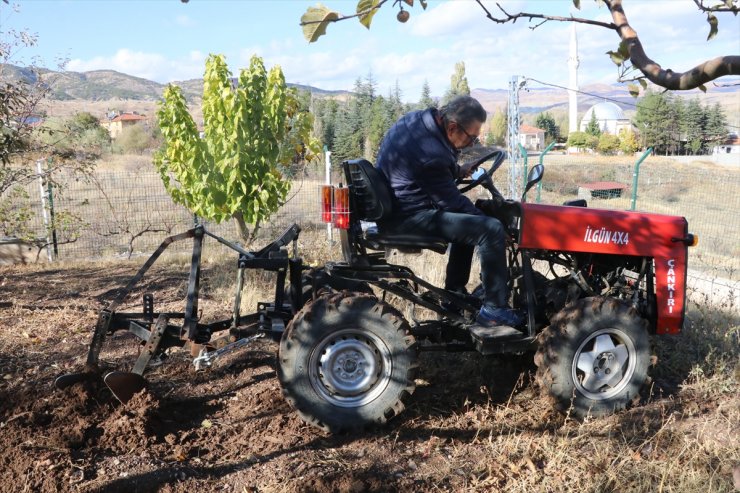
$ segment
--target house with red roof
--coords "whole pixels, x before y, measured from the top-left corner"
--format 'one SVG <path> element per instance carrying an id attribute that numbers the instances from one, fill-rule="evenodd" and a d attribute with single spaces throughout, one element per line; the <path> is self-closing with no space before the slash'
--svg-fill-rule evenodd
<path id="1" fill-rule="evenodd" d="M 109 118 L 107 122 L 101 122 L 101 125 L 107 129 L 110 135 L 111 139 L 116 139 L 125 128 L 138 124 L 143 124 L 147 122 L 147 116 L 133 112 L 131 113 L 121 113 L 117 114 L 111 118 Z"/>
<path id="2" fill-rule="evenodd" d="M 521 144 L 525 149 L 539 151 L 545 148 L 545 130 L 524 124 L 520 126 L 519 135 L 519 139 Z"/>

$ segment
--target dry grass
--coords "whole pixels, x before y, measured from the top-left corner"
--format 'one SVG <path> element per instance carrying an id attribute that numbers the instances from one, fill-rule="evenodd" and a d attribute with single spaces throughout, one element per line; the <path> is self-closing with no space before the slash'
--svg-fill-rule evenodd
<path id="1" fill-rule="evenodd" d="M 335 441 L 321 439 L 325 445 L 276 457 L 271 473 L 260 485 L 260 491 L 284 491 L 295 484 L 273 471 L 291 467 L 292 461 L 300 461 L 310 478 L 350 477 L 370 473 L 380 475 L 389 490 L 402 483 L 402 491 L 625 492 L 733 492 L 733 470 L 740 470 L 740 336 L 737 310 L 729 302 L 719 306 L 701 303 L 691 306 L 683 335 L 658 338 L 655 349 L 660 362 L 654 371 L 652 392 L 645 392 L 642 404 L 615 416 L 581 422 L 553 413 L 530 379 L 531 356 L 488 358 L 475 354 L 423 353 L 417 389 L 408 409 L 388 426 L 374 434 Z M 221 318 L 231 311 L 235 280 L 235 256 L 204 253 L 202 319 Z M 181 310 L 190 258 L 187 254 L 171 254 L 157 262 L 170 271 L 181 273 L 165 306 Z M 272 294 L 272 274 L 249 272 L 242 309 L 247 312 Z M 398 260 L 436 283 L 444 277 L 445 256 L 430 253 Z M 70 337 L 81 338 L 93 317 L 92 311 L 62 309 L 46 315 L 70 331 Z M 320 263 L 339 256 L 335 246 L 328 249 L 321 235 L 303 235 L 300 244 L 302 256 Z M 33 351 L 34 319 L 17 322 L 15 328 L 26 351 Z M 51 266 L 27 266 L 26 273 L 40 273 Z M 233 485 L 240 485 L 239 472 L 226 480 Z M 121 261 L 94 265 L 121 268 Z M 132 274 L 141 263 L 142 259 L 130 261 Z M 73 271 L 76 263 L 52 266 Z M 15 350 L 13 345 L 3 344 L 5 350 Z M 254 463 L 253 470 L 269 466 Z"/>
<path id="2" fill-rule="evenodd" d="M 422 402 L 412 405 L 413 415 L 404 425 L 412 431 L 397 431 L 399 464 L 413 464 L 413 475 L 434 477 L 440 491 L 665 492 L 721 492 L 733 490 L 733 471 L 740 468 L 740 317 L 731 299 L 720 305 L 691 305 L 685 331 L 679 336 L 658 338 L 655 347 L 659 363 L 652 376 L 652 386 L 643 396 L 642 405 L 610 418 L 579 422 L 552 413 L 548 404 L 529 380 L 530 362 L 525 359 L 490 359 L 474 355 L 424 355 L 416 397 Z M 409 266 L 429 280 L 440 285 L 444 277 L 446 257 L 427 252 L 421 256 L 398 258 L 398 263 Z M 473 382 L 469 392 L 447 401 L 444 388 L 471 380 L 482 382 L 476 393 Z M 405 433 L 428 437 L 423 442 L 403 440 Z M 508 394 L 501 394 L 502 387 L 511 389 Z"/>

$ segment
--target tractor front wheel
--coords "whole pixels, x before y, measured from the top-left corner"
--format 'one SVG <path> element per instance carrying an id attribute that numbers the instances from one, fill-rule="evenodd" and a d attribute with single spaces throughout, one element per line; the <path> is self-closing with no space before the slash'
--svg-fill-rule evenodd
<path id="1" fill-rule="evenodd" d="M 334 433 L 357 431 L 372 425 L 384 423 L 404 409 L 404 401 L 415 389 L 414 377 L 417 366 L 417 351 L 408 324 L 397 310 L 369 295 L 345 292 L 324 295 L 302 309 L 288 326 L 281 340 L 279 356 L 278 375 L 284 394 L 289 402 L 308 423 Z"/>
<path id="2" fill-rule="evenodd" d="M 588 416 L 604 416 L 625 408 L 637 397 L 642 386 L 646 380 L 650 357 L 650 344 L 645 321 L 629 306 L 615 299 L 595 297 L 582 299 L 566 307 L 553 318 L 550 326 L 541 333 L 538 339 L 539 345 L 535 358 L 538 380 L 542 389 L 553 398 L 556 408 L 564 412 L 570 412 L 580 418 Z"/>

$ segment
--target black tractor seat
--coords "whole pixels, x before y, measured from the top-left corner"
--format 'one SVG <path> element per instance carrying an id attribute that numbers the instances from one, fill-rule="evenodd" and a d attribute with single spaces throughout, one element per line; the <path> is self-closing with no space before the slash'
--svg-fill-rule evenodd
<path id="1" fill-rule="evenodd" d="M 363 231 L 359 222 L 381 222 L 392 215 L 393 203 L 393 193 L 384 175 L 368 161 L 363 159 L 344 161 L 345 173 L 350 188 L 352 215 L 352 222 L 350 243 L 355 242 L 368 249 L 377 250 L 395 249 L 406 252 L 427 249 L 443 254 L 447 251 L 448 242 L 442 238 L 400 233 L 391 233 L 379 230 L 377 225 L 371 226 Z M 356 250 L 350 244 L 349 250 Z"/>
<path id="2" fill-rule="evenodd" d="M 365 232 L 364 237 L 367 247 L 376 250 L 383 250 L 387 248 L 394 248 L 402 251 L 407 250 L 411 250 L 428 249 L 436 252 L 442 254 L 446 253 L 448 245 L 447 241 L 442 238 L 433 237 L 409 234 L 385 233 L 380 233 L 377 226 L 371 226 Z"/>

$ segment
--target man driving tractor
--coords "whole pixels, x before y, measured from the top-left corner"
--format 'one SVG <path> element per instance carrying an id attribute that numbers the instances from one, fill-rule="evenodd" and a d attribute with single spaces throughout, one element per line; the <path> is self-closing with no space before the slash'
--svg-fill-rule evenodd
<path id="1" fill-rule="evenodd" d="M 411 112 L 400 118 L 386 133 L 378 153 L 377 166 L 387 178 L 394 195 L 393 216 L 378 225 L 383 231 L 433 236 L 443 238 L 450 243 L 445 285 L 446 290 L 464 292 L 469 279 L 474 248 L 478 247 L 481 265 L 481 279 L 484 292 L 484 302 L 476 318 L 476 324 L 489 328 L 500 326 L 517 327 L 523 323 L 523 317 L 507 306 L 508 275 L 505 256 L 505 231 L 499 219 L 487 216 L 458 190 L 456 180 L 470 175 L 473 170 L 471 165 L 458 166 L 459 151 L 476 143 L 487 113 L 477 100 L 469 96 L 459 96 L 440 108 L 432 108 Z"/>

